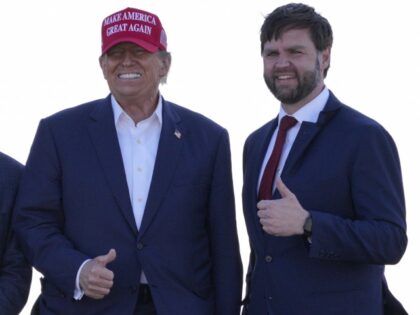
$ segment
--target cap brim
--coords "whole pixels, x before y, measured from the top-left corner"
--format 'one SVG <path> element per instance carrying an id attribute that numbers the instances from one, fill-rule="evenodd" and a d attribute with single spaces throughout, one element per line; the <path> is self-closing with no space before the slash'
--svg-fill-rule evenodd
<path id="1" fill-rule="evenodd" d="M 143 48 L 149 52 L 151 53 L 155 53 L 160 48 L 156 46 L 140 39 L 134 39 L 131 37 L 127 37 L 123 38 L 119 38 L 113 41 L 109 42 L 106 46 L 102 47 L 102 54 L 106 53 L 108 50 L 116 45 L 126 42 L 132 43 L 137 45 L 138 46 Z"/>

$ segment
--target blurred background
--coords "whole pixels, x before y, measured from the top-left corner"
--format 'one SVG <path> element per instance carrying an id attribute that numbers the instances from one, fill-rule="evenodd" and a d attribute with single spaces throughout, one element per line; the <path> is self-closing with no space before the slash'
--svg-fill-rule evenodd
<path id="1" fill-rule="evenodd" d="M 235 190 L 237 202 L 237 218 L 244 268 L 248 262 L 248 241 L 241 208 L 242 164 L 242 147 L 247 135 L 277 114 L 279 109 L 279 103 L 266 88 L 262 75 L 262 61 L 260 55 L 259 30 L 265 16 L 275 8 L 288 2 L 267 0 L 215 0 L 206 2 L 189 0 L 166 1 L 160 0 L 125 1 L 121 0 L 58 1 L 48 0 L 0 1 L 0 26 L 2 42 L 0 52 L 0 150 L 25 163 L 39 120 L 62 109 L 107 96 L 108 88 L 98 64 L 101 43 L 100 30 L 102 19 L 113 12 L 129 7 L 140 8 L 158 14 L 167 32 L 169 48 L 172 54 L 172 65 L 167 84 L 161 88 L 164 98 L 206 115 L 228 129 L 231 141 Z M 419 130 L 416 126 L 420 115 L 418 94 L 420 69 L 420 26 L 414 0 L 386 1 L 379 2 L 357 0 L 345 2 L 328 0 L 305 1 L 330 21 L 334 34 L 331 65 L 326 84 L 340 100 L 380 122 L 392 135 L 399 149 L 405 186 L 409 243 L 407 251 L 400 263 L 386 268 L 386 273 L 391 290 L 405 306 L 410 314 L 420 314 L 420 304 L 416 302 L 419 292 L 410 285 L 420 283 L 418 268 L 420 259 L 417 248 L 420 240 L 420 234 L 414 225 L 420 221 L 419 201 L 416 182 L 420 176 Z M 39 273 L 35 273 L 28 303 L 22 314 L 28 313 L 40 290 Z"/>

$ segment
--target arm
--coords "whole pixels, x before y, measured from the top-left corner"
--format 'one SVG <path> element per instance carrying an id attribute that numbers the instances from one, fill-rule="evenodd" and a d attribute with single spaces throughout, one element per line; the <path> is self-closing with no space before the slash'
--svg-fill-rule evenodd
<path id="1" fill-rule="evenodd" d="M 234 197 L 229 142 L 228 136 L 225 130 L 220 138 L 217 154 L 215 159 L 212 183 L 208 205 L 209 209 L 209 229 L 212 253 L 213 273 L 213 277 L 216 295 L 216 307 L 215 314 L 224 315 L 232 315 L 239 314 L 242 290 L 242 265 L 239 251 L 239 247 L 236 224 Z"/>
<path id="2" fill-rule="evenodd" d="M 13 216 L 13 210 L 17 188 L 23 166 L 17 162 L 8 157 L 0 154 L 0 254 L 0 314 L 5 315 L 16 315 L 22 310 L 27 300 L 30 288 L 32 273 L 32 269 L 22 252 L 20 248 L 12 228 Z"/>
<path id="3" fill-rule="evenodd" d="M 265 232 L 275 236 L 281 236 L 304 235 L 303 226 L 310 213 L 312 220 L 311 246 L 309 248 L 309 257 L 319 259 L 374 264 L 391 264 L 396 263 L 401 259 L 407 244 L 404 198 L 400 166 L 396 147 L 390 136 L 382 128 L 375 126 L 363 131 L 363 135 L 351 164 L 349 202 L 342 196 L 343 207 L 351 207 L 353 211 L 353 217 L 346 217 L 340 214 L 341 209 L 304 209 L 301 205 L 298 198 L 278 179 L 277 186 L 282 198 L 277 200 L 263 200 L 258 203 L 258 216 Z M 329 196 L 320 196 L 320 198 L 329 198 Z"/>
<path id="4" fill-rule="evenodd" d="M 74 248 L 72 243 L 65 233 L 65 211 L 62 198 L 63 181 L 57 145 L 54 140 L 54 136 L 46 120 L 42 120 L 39 126 L 28 158 L 24 174 L 22 178 L 17 201 L 15 228 L 25 254 L 34 267 L 42 273 L 48 282 L 67 296 L 73 296 L 77 271 L 80 266 L 88 257 Z"/>
<path id="5" fill-rule="evenodd" d="M 32 273 L 32 269 L 20 250 L 16 238 L 10 232 L 7 241 L 6 246 L 1 263 L 0 278 L 0 314 L 5 315 L 16 315 L 21 311 L 25 304 L 29 295 Z"/>
<path id="6" fill-rule="evenodd" d="M 352 169 L 350 181 L 352 198 L 355 217 L 350 219 L 337 216 L 330 213 L 315 211 L 311 211 L 313 223 L 311 257 L 323 259 L 343 260 L 361 263 L 380 264 L 395 264 L 401 259 L 407 245 L 404 196 L 400 164 L 396 147 L 391 137 L 383 128 L 371 127 L 364 132 L 358 148 Z"/>

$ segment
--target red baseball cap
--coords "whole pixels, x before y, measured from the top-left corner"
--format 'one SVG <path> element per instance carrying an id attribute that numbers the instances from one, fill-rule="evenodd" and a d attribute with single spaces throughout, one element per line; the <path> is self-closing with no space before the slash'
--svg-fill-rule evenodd
<path id="1" fill-rule="evenodd" d="M 102 54 L 106 53 L 111 47 L 123 42 L 131 42 L 143 48 L 151 53 L 161 50 L 166 51 L 167 45 L 167 41 L 166 34 L 158 17 L 151 13 L 141 10 L 133 8 L 127 8 L 110 15 L 103 20 L 102 27 Z"/>

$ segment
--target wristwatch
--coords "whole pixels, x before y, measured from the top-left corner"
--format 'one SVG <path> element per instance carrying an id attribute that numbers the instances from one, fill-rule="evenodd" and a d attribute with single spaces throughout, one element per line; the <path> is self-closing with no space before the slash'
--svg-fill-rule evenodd
<path id="1" fill-rule="evenodd" d="M 306 219 L 303 226 L 304 234 L 306 237 L 310 237 L 312 233 L 312 218 L 310 212 L 309 215 Z"/>

